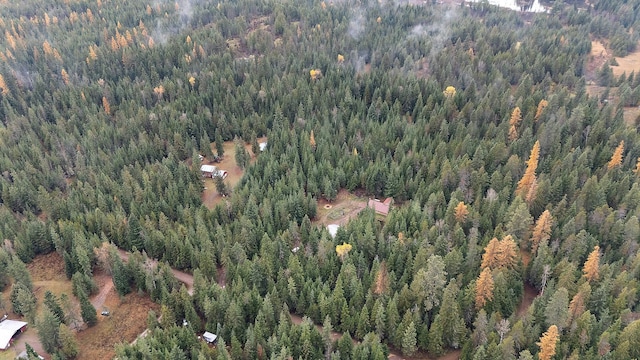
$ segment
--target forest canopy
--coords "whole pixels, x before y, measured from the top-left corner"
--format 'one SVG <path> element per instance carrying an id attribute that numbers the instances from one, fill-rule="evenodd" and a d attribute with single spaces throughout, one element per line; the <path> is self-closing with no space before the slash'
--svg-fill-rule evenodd
<path id="1" fill-rule="evenodd" d="M 640 105 L 640 79 L 632 73 L 615 78 L 607 64 L 595 70 L 588 67 L 592 39 L 603 40 L 617 57 L 637 51 L 640 1 L 601 0 L 585 4 L 556 2 L 548 13 L 530 14 L 496 8 L 484 3 L 452 4 L 358 1 L 239 0 L 235 1 L 27 0 L 0 4 L 0 206 L 0 269 L 0 288 L 11 292 L 21 314 L 30 315 L 33 289 L 23 266 L 39 255 L 58 252 L 80 302 L 96 290 L 91 276 L 102 261 L 97 250 L 106 243 L 135 254 L 124 264 L 113 249 L 108 261 L 118 294 L 140 290 L 162 305 L 161 322 L 150 316 L 150 335 L 134 344 L 117 346 L 117 358 L 234 359 L 386 359 L 390 352 L 434 357 L 457 349 L 462 359 L 601 358 L 625 359 L 638 357 L 639 330 L 640 143 L 637 121 L 624 123 L 624 107 Z M 233 190 L 217 183 L 225 201 L 212 209 L 203 206 L 199 154 L 224 156 L 222 143 L 236 139 L 236 161 L 245 174 Z M 392 211 L 383 219 L 367 208 L 332 236 L 317 220 L 319 202 L 334 202 L 340 190 L 371 198 L 393 198 Z M 193 296 L 172 276 L 170 267 L 194 274 Z M 216 348 L 209 347 L 197 338 L 205 329 L 220 336 Z M 586 89 L 596 81 L 610 96 L 593 96 Z M 74 356 L 59 343 L 50 345 L 60 359 Z M 162 263 L 152 271 L 144 268 L 144 255 Z M 257 137 L 268 137 L 268 148 L 259 153 Z M 252 154 L 242 151 L 244 143 L 253 145 Z"/>

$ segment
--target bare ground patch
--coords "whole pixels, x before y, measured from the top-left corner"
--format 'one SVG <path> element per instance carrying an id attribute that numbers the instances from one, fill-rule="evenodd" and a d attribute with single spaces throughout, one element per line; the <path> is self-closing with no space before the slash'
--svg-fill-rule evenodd
<path id="1" fill-rule="evenodd" d="M 350 220 L 359 214 L 366 207 L 367 199 L 363 199 L 354 194 L 350 193 L 346 190 L 342 189 L 339 192 L 335 200 L 330 203 L 324 199 L 317 200 L 317 215 L 314 223 L 326 226 L 330 224 L 345 225 Z M 331 206 L 324 207 L 329 204 Z"/>
<path id="2" fill-rule="evenodd" d="M 614 76 L 618 77 L 624 73 L 628 75 L 632 72 L 636 73 L 640 72 L 640 42 L 636 47 L 636 51 L 624 57 L 616 57 L 617 66 L 611 66 Z"/>
<path id="3" fill-rule="evenodd" d="M 223 144 L 224 152 L 224 157 L 219 163 L 215 163 L 206 159 L 201 163 L 206 164 L 211 164 L 216 166 L 220 169 L 228 172 L 228 175 L 224 181 L 231 188 L 235 187 L 244 174 L 244 170 L 237 166 L 235 160 L 235 145 L 233 141 L 228 141 Z M 223 197 L 219 195 L 216 189 L 214 180 L 211 178 L 204 178 L 204 190 L 202 196 L 203 203 L 207 208 L 212 209 L 224 199 Z M 251 164 L 255 161 L 256 155 L 251 152 L 251 144 L 245 144 L 245 148 L 251 156 Z M 258 142 L 262 142 L 266 141 L 266 137 L 258 138 Z M 215 143 L 211 143 L 212 150 L 215 154 Z"/>

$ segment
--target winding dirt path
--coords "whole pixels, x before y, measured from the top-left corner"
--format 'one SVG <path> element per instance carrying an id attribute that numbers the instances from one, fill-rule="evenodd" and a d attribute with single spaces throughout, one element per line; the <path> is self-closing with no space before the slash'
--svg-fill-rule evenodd
<path id="1" fill-rule="evenodd" d="M 111 278 L 108 278 L 107 280 L 100 290 L 100 291 L 91 301 L 92 304 L 97 311 L 101 311 L 102 306 L 103 307 L 106 300 L 107 296 L 114 286 L 113 282 Z"/>
<path id="2" fill-rule="evenodd" d="M 193 275 L 173 268 L 171 270 L 176 279 L 186 285 L 189 295 L 193 295 L 194 282 Z M 128 261 L 129 257 L 131 254 L 121 249 L 118 249 L 118 253 L 123 261 Z M 148 258 L 145 264 L 153 268 L 157 267 L 158 261 L 154 259 Z"/>

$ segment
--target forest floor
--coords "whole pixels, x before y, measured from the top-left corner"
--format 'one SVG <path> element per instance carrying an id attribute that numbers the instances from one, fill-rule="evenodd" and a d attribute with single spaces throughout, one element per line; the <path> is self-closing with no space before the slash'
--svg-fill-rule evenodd
<path id="1" fill-rule="evenodd" d="M 232 190 L 236 186 L 244 174 L 244 170 L 237 166 L 235 160 L 235 145 L 233 141 L 226 141 L 223 146 L 224 150 L 224 155 L 222 159 L 218 164 L 206 158 L 202 162 L 202 164 L 209 164 L 217 166 L 220 169 L 229 172 L 225 182 Z M 204 178 L 204 190 L 202 196 L 203 203 L 207 208 L 212 209 L 218 204 L 221 203 L 224 198 L 218 194 L 213 178 Z M 251 162 L 253 163 L 257 156 L 251 152 L 251 144 L 245 144 L 245 147 L 251 156 Z M 257 138 L 259 143 L 267 141 L 266 137 Z M 211 143 L 212 152 L 215 154 L 215 142 Z"/>
<path id="2" fill-rule="evenodd" d="M 321 224 L 325 226 L 332 224 L 343 225 L 347 224 L 351 219 L 357 216 L 360 212 L 366 208 L 368 198 L 359 197 L 355 194 L 351 193 L 343 189 L 338 192 L 338 194 L 335 201 L 329 202 L 324 199 L 319 199 L 317 202 L 317 211 L 316 220 L 312 223 Z"/>

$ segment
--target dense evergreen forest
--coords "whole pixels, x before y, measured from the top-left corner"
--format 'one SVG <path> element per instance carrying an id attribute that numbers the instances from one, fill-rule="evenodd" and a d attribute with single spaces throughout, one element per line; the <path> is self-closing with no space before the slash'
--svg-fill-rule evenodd
<path id="1" fill-rule="evenodd" d="M 11 294 L 11 310 L 30 316 L 33 289 L 24 265 L 42 253 L 59 252 L 80 303 L 96 289 L 91 274 L 101 262 L 98 249 L 106 242 L 126 251 L 140 251 L 163 263 L 155 270 L 146 270 L 140 254 L 123 263 L 112 248 L 109 262 L 117 292 L 144 291 L 163 307 L 160 321 L 149 315 L 150 335 L 134 344 L 117 347 L 118 359 L 386 359 L 391 349 L 405 355 L 437 356 L 458 348 L 462 359 L 627 359 L 640 357 L 640 253 L 640 140 L 637 123 L 625 124 L 621 107 L 640 105 L 640 77 L 629 74 L 616 78 L 606 63 L 593 78 L 600 85 L 617 88 L 612 99 L 587 95 L 587 63 L 592 39 L 603 39 L 618 57 L 635 51 L 640 27 L 640 0 L 594 0 L 589 7 L 555 2 L 549 13 L 525 14 L 495 8 L 485 3 L 412 5 L 400 2 L 288 0 L 187 1 L 95 0 L 7 1 L 0 2 L 0 186 L 0 237 L 0 287 Z M 212 156 L 224 141 L 238 139 L 248 144 L 266 135 L 269 147 L 245 168 L 244 177 L 222 204 L 211 210 L 203 206 L 199 154 Z M 392 197 L 396 204 L 384 222 L 369 208 L 340 229 L 335 237 L 314 222 L 319 199 L 334 201 L 341 188 L 374 198 Z M 168 267 L 193 272 L 196 282 L 193 297 L 172 277 Z M 526 288 L 539 294 L 527 310 L 516 312 Z M 205 329 L 220 335 L 216 348 L 209 347 L 197 338 Z M 61 343 L 52 343 L 56 358 L 73 358 Z M 292 323 L 290 313 L 306 317 L 300 326 Z M 333 342 L 331 330 L 344 334 Z"/>

